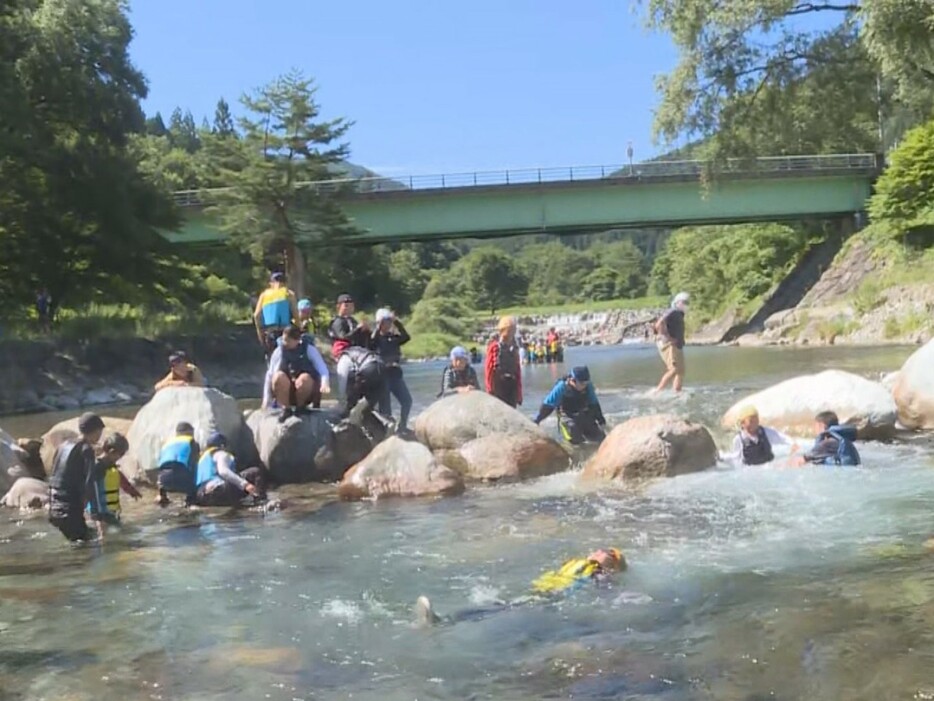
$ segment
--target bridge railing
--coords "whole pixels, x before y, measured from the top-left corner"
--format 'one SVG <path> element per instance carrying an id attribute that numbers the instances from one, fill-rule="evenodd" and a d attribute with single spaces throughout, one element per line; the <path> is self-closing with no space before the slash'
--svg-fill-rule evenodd
<path id="1" fill-rule="evenodd" d="M 305 183 L 324 192 L 346 188 L 361 193 L 420 190 L 438 190 L 471 187 L 521 185 L 544 183 L 586 181 L 605 179 L 628 179 L 641 180 L 657 178 L 699 176 L 710 166 L 709 162 L 697 160 L 653 161 L 631 164 L 515 169 L 394 177 L 341 178 Z M 829 154 L 823 155 L 781 156 L 750 159 L 730 159 L 715 166 L 716 173 L 743 174 L 818 173 L 822 171 L 844 171 L 875 172 L 879 167 L 877 154 Z M 229 187 L 201 190 L 184 190 L 173 193 L 177 206 L 201 206 L 214 193 L 229 191 Z"/>

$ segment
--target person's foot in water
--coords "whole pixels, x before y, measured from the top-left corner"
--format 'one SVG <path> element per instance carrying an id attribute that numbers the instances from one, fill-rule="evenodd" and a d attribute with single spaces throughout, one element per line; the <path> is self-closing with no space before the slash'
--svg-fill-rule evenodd
<path id="1" fill-rule="evenodd" d="M 434 612 L 431 602 L 426 596 L 419 596 L 414 607 L 415 619 L 416 625 L 420 627 L 426 627 L 434 625 L 441 621 L 440 617 Z"/>
<path id="2" fill-rule="evenodd" d="M 165 490 L 163 489 L 159 489 L 159 492 L 156 498 L 155 503 L 161 507 L 169 506 L 169 499 Z"/>

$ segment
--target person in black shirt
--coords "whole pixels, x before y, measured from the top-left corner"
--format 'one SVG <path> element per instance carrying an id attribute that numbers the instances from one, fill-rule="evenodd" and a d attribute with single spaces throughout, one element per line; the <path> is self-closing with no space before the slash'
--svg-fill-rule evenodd
<path id="1" fill-rule="evenodd" d="M 354 301 L 350 295 L 344 293 L 337 298 L 337 315 L 330 323 L 328 329 L 328 336 L 332 343 L 332 356 L 337 364 L 336 369 L 338 377 L 338 390 L 341 396 L 347 398 L 347 380 L 353 368 L 349 358 L 344 358 L 344 351 L 350 347 L 368 348 L 370 341 L 370 332 L 366 323 L 360 323 L 353 316 L 355 309 Z"/>
<path id="2" fill-rule="evenodd" d="M 670 309 L 655 323 L 655 331 L 657 335 L 657 346 L 660 354 L 666 366 L 666 371 L 663 375 L 655 391 L 660 393 L 670 381 L 675 392 L 681 392 L 685 370 L 685 365 L 683 348 L 685 344 L 685 331 L 684 318 L 689 298 L 687 293 L 681 292 L 674 297 Z"/>
<path id="3" fill-rule="evenodd" d="M 56 453 L 49 483 L 49 521 L 59 529 L 69 541 L 86 541 L 91 539 L 91 533 L 84 518 L 85 504 L 92 503 L 92 518 L 96 524 L 98 538 L 103 536 L 101 516 L 106 510 L 100 502 L 100 494 L 97 485 L 96 457 L 93 445 L 99 442 L 103 434 L 104 424 L 101 417 L 87 412 L 79 418 L 80 439 L 67 441 L 61 445 Z"/>
<path id="4" fill-rule="evenodd" d="M 406 384 L 401 366 L 402 354 L 401 347 L 410 340 L 410 336 L 403 325 L 389 309 L 382 308 L 376 312 L 377 325 L 370 339 L 370 348 L 378 353 L 383 362 L 384 372 L 384 390 L 379 402 L 379 412 L 386 417 L 392 417 L 391 396 L 395 397 L 400 405 L 400 418 L 397 430 L 402 433 L 407 432 L 407 423 L 413 402 L 411 394 Z"/>

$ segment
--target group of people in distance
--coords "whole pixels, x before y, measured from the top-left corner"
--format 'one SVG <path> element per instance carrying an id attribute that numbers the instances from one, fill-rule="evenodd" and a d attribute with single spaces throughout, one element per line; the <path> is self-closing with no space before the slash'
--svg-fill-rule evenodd
<path id="1" fill-rule="evenodd" d="M 522 339 L 520 343 L 520 359 L 523 364 L 562 363 L 564 359 L 564 349 L 556 329 L 551 327 L 545 337 L 535 337 Z"/>

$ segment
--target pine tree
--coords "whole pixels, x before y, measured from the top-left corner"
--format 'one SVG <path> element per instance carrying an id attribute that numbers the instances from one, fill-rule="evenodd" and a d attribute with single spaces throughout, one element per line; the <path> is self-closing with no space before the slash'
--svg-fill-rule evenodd
<path id="1" fill-rule="evenodd" d="M 166 136 L 168 132 L 161 113 L 157 111 L 154 116 L 147 119 L 146 122 L 146 133 L 152 136 L 161 137 Z"/>
<path id="2" fill-rule="evenodd" d="M 320 189 L 313 186 L 313 182 L 332 179 L 333 168 L 348 156 L 348 146 L 340 142 L 352 124 L 342 118 L 326 121 L 321 119 L 313 81 L 297 71 L 277 79 L 252 95 L 246 95 L 240 100 L 250 115 L 242 120 L 242 139 L 215 139 L 211 143 L 213 161 L 225 163 L 218 176 L 231 187 L 218 193 L 214 209 L 232 242 L 251 253 L 257 261 L 280 260 L 284 262 L 290 284 L 300 296 L 304 294 L 306 270 L 302 248 L 337 244 L 344 235 L 355 231 L 339 205 L 335 188 Z M 314 262 L 316 276 L 327 277 L 334 271 L 317 268 L 331 264 L 322 257 Z"/>
<path id="3" fill-rule="evenodd" d="M 216 106 L 212 132 L 221 137 L 235 136 L 235 130 L 233 120 L 228 104 L 222 96 L 218 101 Z"/>

